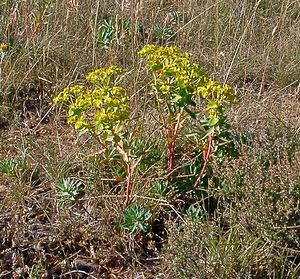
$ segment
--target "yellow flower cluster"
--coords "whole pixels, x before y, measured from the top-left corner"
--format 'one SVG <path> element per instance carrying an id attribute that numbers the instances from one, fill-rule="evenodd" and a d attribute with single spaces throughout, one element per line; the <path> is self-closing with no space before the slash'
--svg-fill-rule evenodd
<path id="1" fill-rule="evenodd" d="M 235 103 L 237 100 L 236 96 L 232 88 L 228 85 L 222 85 L 220 82 L 216 81 L 210 80 L 203 86 L 199 86 L 197 89 L 198 94 L 208 101 L 213 101 L 220 105 L 221 105 L 225 102 L 230 103 Z"/>
<path id="2" fill-rule="evenodd" d="M 226 103 L 236 103 L 236 98 L 235 93 L 229 85 L 224 85 L 219 82 L 209 79 L 207 74 L 203 71 L 201 69 L 200 65 L 190 62 L 190 53 L 182 53 L 177 47 L 163 47 L 152 45 L 147 45 L 138 53 L 145 58 L 154 75 L 154 81 L 152 84 L 153 91 L 158 102 L 166 104 L 171 115 L 182 108 L 194 117 L 193 113 L 188 107 L 195 106 L 196 104 L 193 98 L 198 95 L 207 101 L 207 105 L 206 114 L 214 118 L 211 123 L 217 124 L 219 119 L 219 115 L 223 113 L 223 105 Z"/>
<path id="3" fill-rule="evenodd" d="M 199 65 L 190 62 L 190 53 L 182 53 L 179 48 L 173 47 L 163 47 L 152 45 L 147 45 L 139 52 L 140 56 L 145 57 L 150 68 L 154 72 L 155 81 L 152 86 L 157 96 L 159 101 L 181 102 L 196 92 L 196 87 L 199 85 L 204 84 L 208 76 L 201 70 Z"/>
<path id="4" fill-rule="evenodd" d="M 85 87 L 80 85 L 75 85 L 77 86 L 67 87 L 57 96 L 53 99 L 54 103 L 58 105 L 61 105 L 68 106 L 73 103 L 74 103 L 75 100 L 85 92 Z"/>
<path id="5" fill-rule="evenodd" d="M 130 107 L 129 105 L 130 99 L 128 94 L 122 87 L 113 85 L 122 72 L 122 69 L 112 66 L 110 68 L 104 69 L 99 69 L 87 75 L 87 80 L 91 85 L 87 87 L 79 85 L 65 88 L 58 96 L 54 98 L 54 104 L 61 105 L 68 109 L 68 124 L 72 125 L 77 129 L 87 129 L 95 131 L 112 130 L 118 125 L 129 118 L 130 111 Z"/>
<path id="6" fill-rule="evenodd" d="M 119 76 L 123 74 L 123 69 L 117 67 L 113 65 L 108 68 L 101 68 L 89 73 L 86 78 L 88 82 L 94 85 L 99 86 L 110 86 L 114 84 L 117 80 Z"/>
<path id="7" fill-rule="evenodd" d="M 0 43 L 0 52 L 6 52 L 8 49 L 8 45 L 4 43 Z"/>

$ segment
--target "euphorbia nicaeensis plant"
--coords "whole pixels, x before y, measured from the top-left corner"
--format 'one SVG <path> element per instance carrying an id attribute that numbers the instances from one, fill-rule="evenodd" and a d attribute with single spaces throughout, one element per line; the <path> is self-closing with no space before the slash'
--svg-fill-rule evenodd
<path id="1" fill-rule="evenodd" d="M 73 125 L 78 130 L 87 130 L 96 138 L 101 147 L 106 150 L 115 148 L 120 155 L 121 160 L 126 172 L 126 198 L 125 202 L 127 205 L 132 185 L 132 174 L 138 162 L 130 156 L 130 151 L 124 145 L 124 138 L 127 134 L 124 126 L 129 119 L 130 115 L 130 98 L 127 91 L 123 87 L 115 85 L 123 73 L 122 69 L 115 66 L 108 67 L 110 68 L 96 70 L 88 74 L 86 78 L 88 82 L 87 86 L 78 85 L 65 88 L 54 100 L 55 104 L 64 106 L 68 111 L 68 124 Z"/>
<path id="2" fill-rule="evenodd" d="M 207 163 L 217 144 L 217 136 L 226 124 L 224 113 L 224 107 L 226 103 L 233 103 L 237 100 L 231 87 L 212 80 L 201 68 L 199 64 L 191 63 L 190 54 L 181 52 L 179 48 L 173 47 L 163 47 L 152 45 L 146 45 L 139 53 L 147 62 L 153 77 L 151 93 L 155 95 L 155 106 L 162 122 L 168 153 L 168 176 L 171 176 L 175 166 L 175 147 L 178 134 L 186 119 L 191 118 L 195 120 L 202 116 L 202 125 L 207 133 L 202 137 L 203 145 L 204 165 L 194 186 L 197 187 L 205 171 Z M 54 100 L 55 104 L 64 106 L 68 111 L 68 124 L 72 125 L 78 130 L 87 130 L 94 136 L 102 147 L 106 150 L 114 148 L 119 152 L 123 166 L 126 171 L 126 195 L 125 203 L 129 203 L 129 198 L 132 187 L 132 178 L 134 170 L 140 159 L 130 155 L 130 135 L 125 126 L 130 120 L 130 97 L 127 91 L 117 84 L 124 71 L 115 66 L 96 70 L 87 75 L 88 86 L 77 85 L 65 88 Z M 206 103 L 204 111 L 197 110 L 196 101 L 199 97 Z"/>
<path id="3" fill-rule="evenodd" d="M 222 84 L 209 78 L 207 74 L 201 69 L 200 65 L 190 61 L 190 54 L 181 52 L 179 48 L 173 47 L 162 47 L 154 45 L 147 45 L 140 51 L 140 55 L 145 58 L 150 69 L 153 75 L 152 92 L 155 96 L 156 104 L 165 132 L 165 138 L 167 143 L 169 162 L 169 167 L 168 172 L 170 176 L 174 169 L 175 147 L 177 135 L 185 120 L 190 117 L 196 120 L 199 114 L 205 117 L 204 124 L 207 131 L 206 138 L 208 143 L 203 145 L 203 150 L 205 163 L 194 187 L 198 185 L 205 170 L 207 162 L 213 151 L 213 140 L 215 135 L 224 123 L 224 105 L 227 103 L 233 103 L 237 100 L 234 92 L 230 86 Z M 204 112 L 200 112 L 196 110 L 196 97 L 200 96 L 206 103 L 206 108 Z"/>

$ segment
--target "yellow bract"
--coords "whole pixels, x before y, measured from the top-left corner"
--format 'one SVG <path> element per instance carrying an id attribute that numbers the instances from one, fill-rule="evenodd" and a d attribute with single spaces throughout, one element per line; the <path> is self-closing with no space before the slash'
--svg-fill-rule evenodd
<path id="1" fill-rule="evenodd" d="M 152 92 L 156 97 L 156 100 L 159 105 L 165 105 L 170 116 L 174 115 L 179 111 L 185 111 L 195 119 L 194 107 L 196 106 L 195 97 L 200 95 L 206 102 L 208 107 L 204 110 L 204 114 L 214 117 L 214 121 L 209 122 L 217 126 L 219 117 L 223 112 L 222 107 L 227 103 L 236 103 L 236 96 L 232 88 L 228 85 L 209 79 L 207 74 L 201 68 L 199 64 L 190 62 L 190 53 L 181 52 L 179 48 L 173 47 L 164 47 L 152 45 L 146 45 L 139 53 L 146 61 L 153 73 Z"/>
<path id="2" fill-rule="evenodd" d="M 223 114 L 223 108 L 226 103 L 236 103 L 236 98 L 235 93 L 229 85 L 220 83 L 209 78 L 207 74 L 201 69 L 200 65 L 191 62 L 189 53 L 183 52 L 178 48 L 174 47 L 166 47 L 151 45 L 147 45 L 139 52 L 140 56 L 144 57 L 153 73 L 152 92 L 156 97 L 156 104 L 159 106 L 164 106 L 169 115 L 166 119 L 170 116 L 174 117 L 178 112 L 183 117 L 191 116 L 192 118 L 196 118 L 195 108 L 196 104 L 195 100 L 196 96 L 200 96 L 206 102 L 207 106 L 202 113 L 213 119 L 210 123 L 214 125 L 218 125 L 218 120 Z M 62 106 L 68 110 L 68 123 L 72 125 L 77 129 L 91 129 L 95 131 L 99 131 L 108 130 L 113 131 L 115 126 L 122 126 L 121 123 L 129 119 L 130 109 L 130 99 L 126 90 L 122 87 L 116 85 L 123 73 L 123 69 L 113 66 L 106 68 L 101 68 L 89 73 L 86 77 L 88 84 L 87 86 L 77 85 L 65 88 L 58 96 L 54 98 L 54 103 Z M 5 49 L 4 44 L 0 49 Z"/>
<path id="3" fill-rule="evenodd" d="M 221 105 L 226 102 L 229 103 L 235 103 L 237 100 L 236 96 L 232 88 L 228 85 L 223 85 L 217 81 L 210 80 L 203 86 L 199 86 L 197 89 L 198 94 L 208 101 L 213 101 Z"/>
<path id="4" fill-rule="evenodd" d="M 6 52 L 8 49 L 8 45 L 4 43 L 1 43 L 0 46 L 0 52 Z"/>
<path id="5" fill-rule="evenodd" d="M 130 110 L 129 104 L 130 100 L 128 93 L 121 86 L 115 86 L 116 81 L 123 72 L 123 70 L 115 66 L 110 66 L 112 67 L 98 69 L 88 74 L 86 78 L 90 85 L 86 86 L 78 85 L 66 88 L 54 98 L 54 104 L 61 105 L 68 110 L 68 124 L 72 125 L 79 130 L 86 129 L 94 131 L 110 130 L 113 131 L 114 127 L 125 121 L 129 118 Z"/>

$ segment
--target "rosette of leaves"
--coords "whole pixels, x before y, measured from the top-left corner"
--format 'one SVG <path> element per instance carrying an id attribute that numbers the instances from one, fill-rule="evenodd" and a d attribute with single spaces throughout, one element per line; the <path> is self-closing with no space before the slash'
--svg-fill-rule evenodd
<path id="1" fill-rule="evenodd" d="M 76 201 L 79 197 L 82 191 L 82 183 L 80 180 L 68 178 L 64 178 L 56 184 L 56 190 L 58 197 L 59 204 L 70 204 Z"/>
<path id="2" fill-rule="evenodd" d="M 145 208 L 138 204 L 135 204 L 128 208 L 127 209 L 124 213 L 123 217 L 124 221 L 120 226 L 127 230 L 131 234 L 136 234 L 142 231 L 143 232 L 147 232 L 150 226 L 149 221 L 152 215 L 150 211 L 146 210 Z"/>
<path id="3" fill-rule="evenodd" d="M 155 40 L 162 43 L 167 41 L 168 40 L 173 36 L 174 32 L 172 28 L 168 26 L 162 25 L 161 24 L 159 25 L 154 26 L 153 31 L 153 36 L 154 40 Z"/>
<path id="4" fill-rule="evenodd" d="M 130 20 L 126 19 L 120 19 L 118 20 L 111 18 L 107 19 L 105 19 L 99 29 L 97 35 L 97 42 L 100 46 L 100 47 L 104 49 L 108 49 L 113 42 L 116 41 L 120 41 L 124 35 L 130 28 Z"/>
<path id="5" fill-rule="evenodd" d="M 202 207 L 196 204 L 192 204 L 187 208 L 185 209 L 185 213 L 190 220 L 194 223 L 203 218 L 203 212 L 204 214 Z"/>

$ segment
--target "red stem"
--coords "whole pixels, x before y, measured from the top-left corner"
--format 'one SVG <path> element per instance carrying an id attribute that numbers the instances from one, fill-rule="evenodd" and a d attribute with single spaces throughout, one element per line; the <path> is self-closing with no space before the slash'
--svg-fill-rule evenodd
<path id="1" fill-rule="evenodd" d="M 204 164 L 202 168 L 201 172 L 194 185 L 194 188 L 198 187 L 202 178 L 207 167 L 207 164 L 209 159 L 212 154 L 213 149 L 212 146 L 212 138 L 211 134 L 208 138 L 208 149 L 204 159 Z"/>
<path id="2" fill-rule="evenodd" d="M 175 161 L 175 145 L 177 134 L 179 127 L 181 118 L 179 116 L 178 119 L 174 127 L 174 124 L 172 124 L 170 130 L 169 128 L 168 136 L 169 140 L 171 140 L 172 141 L 168 143 L 169 166 L 168 175 L 169 177 L 170 175 L 174 169 Z"/>

